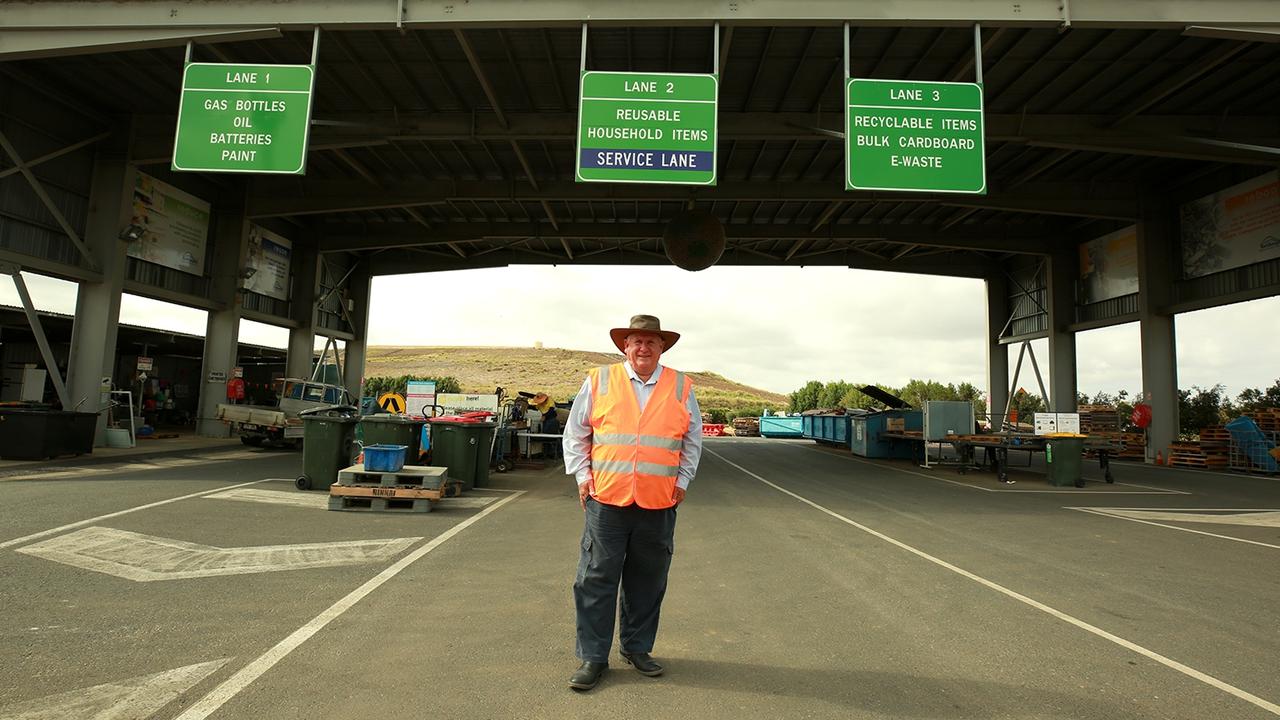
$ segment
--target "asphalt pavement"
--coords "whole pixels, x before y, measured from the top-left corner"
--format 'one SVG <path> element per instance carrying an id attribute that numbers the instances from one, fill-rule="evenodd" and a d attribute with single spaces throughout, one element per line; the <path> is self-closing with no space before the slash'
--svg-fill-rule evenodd
<path id="1" fill-rule="evenodd" d="M 701 469 L 679 514 L 674 562 L 655 655 L 669 667 L 663 677 L 647 679 L 616 660 L 596 690 L 579 694 L 565 684 L 574 667 L 572 588 L 582 517 L 571 480 L 553 468 L 491 475 L 491 486 L 424 515 L 325 511 L 323 493 L 293 490 L 299 454 L 245 450 L 52 472 L 0 481 L 0 719 L 89 717 L 176 718 L 682 718 L 1274 718 L 1280 716 L 1280 603 L 1280 480 L 1115 464 L 1116 482 L 1055 489 L 1033 471 L 1015 472 L 1015 485 L 999 484 L 989 475 L 864 460 L 808 442 L 709 438 Z"/>

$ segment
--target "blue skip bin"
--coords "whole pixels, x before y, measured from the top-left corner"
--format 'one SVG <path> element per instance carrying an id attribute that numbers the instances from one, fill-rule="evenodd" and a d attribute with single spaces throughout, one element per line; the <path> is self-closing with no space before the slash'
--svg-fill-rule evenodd
<path id="1" fill-rule="evenodd" d="M 391 473 L 400 471 L 405 465 L 408 445 L 375 444 L 364 447 L 364 469 L 369 472 L 382 472 Z"/>

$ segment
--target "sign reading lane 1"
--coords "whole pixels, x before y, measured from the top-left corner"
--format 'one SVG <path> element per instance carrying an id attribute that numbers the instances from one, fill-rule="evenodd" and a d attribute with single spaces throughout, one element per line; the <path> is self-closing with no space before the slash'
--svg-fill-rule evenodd
<path id="1" fill-rule="evenodd" d="M 314 68 L 306 65 L 245 65 L 189 63 L 184 72 L 172 168 L 183 171 L 304 174 L 314 75 Z"/>
<path id="2" fill-rule="evenodd" d="M 718 77 L 705 74 L 664 74 L 588 71 L 581 76 L 576 178 L 579 182 L 615 182 L 714 185 L 716 181 L 716 158 Z"/>
<path id="3" fill-rule="evenodd" d="M 846 189 L 940 192 L 986 194 L 982 87 L 978 84 L 876 80 L 849 78 L 846 82 Z"/>

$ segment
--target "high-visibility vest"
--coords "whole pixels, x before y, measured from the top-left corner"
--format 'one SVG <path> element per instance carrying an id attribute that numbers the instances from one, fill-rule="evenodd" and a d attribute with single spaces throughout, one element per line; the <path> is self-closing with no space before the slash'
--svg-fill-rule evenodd
<path id="1" fill-rule="evenodd" d="M 593 496 L 601 503 L 617 506 L 627 506 L 634 503 L 645 509 L 666 509 L 675 505 L 673 497 L 680 461 L 682 440 L 688 430 L 690 417 L 686 402 L 694 384 L 683 373 L 664 368 L 642 413 L 624 364 L 619 363 L 590 370 L 592 401 L 590 423 L 593 429 L 591 459 L 594 489 Z"/>

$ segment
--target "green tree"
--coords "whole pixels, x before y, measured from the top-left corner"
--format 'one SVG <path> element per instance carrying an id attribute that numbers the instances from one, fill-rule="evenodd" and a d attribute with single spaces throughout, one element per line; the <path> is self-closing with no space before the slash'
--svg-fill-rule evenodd
<path id="1" fill-rule="evenodd" d="M 402 375 L 397 377 L 379 376 L 366 378 L 364 384 L 364 391 L 366 395 L 376 397 L 385 392 L 405 393 L 409 381 L 436 381 L 436 393 L 457 393 L 462 391 L 459 381 L 453 376 L 436 377 L 415 375 Z"/>
<path id="2" fill-rule="evenodd" d="M 1239 413 L 1243 414 L 1269 408 L 1280 408 L 1280 378 L 1272 386 L 1264 390 L 1252 388 L 1243 390 L 1237 397 L 1237 403 L 1233 408 Z"/>
<path id="3" fill-rule="evenodd" d="M 1219 384 L 1206 389 L 1195 385 L 1191 390 L 1179 390 L 1179 411 L 1180 431 L 1186 436 L 1198 435 L 1203 428 L 1224 424 L 1224 406 L 1227 402 L 1225 387 Z"/>
<path id="4" fill-rule="evenodd" d="M 819 407 L 820 397 L 825 386 L 821 381 L 811 380 L 803 387 L 789 394 L 789 405 L 788 412 L 795 413 L 813 409 Z"/>
<path id="5" fill-rule="evenodd" d="M 817 407 L 830 409 L 844 407 L 843 402 L 844 398 L 857 390 L 855 386 L 848 382 L 842 381 L 837 381 L 826 384 L 819 396 L 819 401 Z"/>

